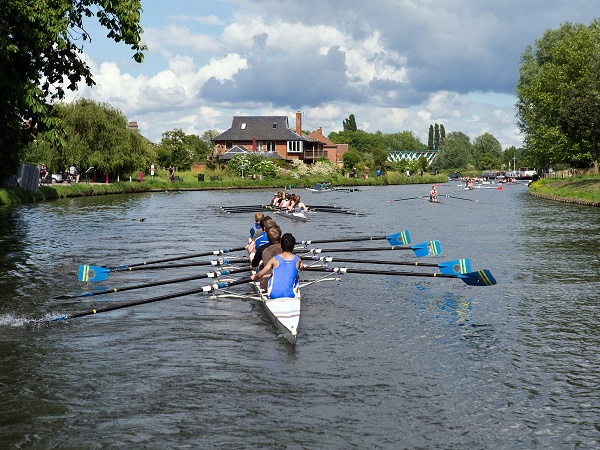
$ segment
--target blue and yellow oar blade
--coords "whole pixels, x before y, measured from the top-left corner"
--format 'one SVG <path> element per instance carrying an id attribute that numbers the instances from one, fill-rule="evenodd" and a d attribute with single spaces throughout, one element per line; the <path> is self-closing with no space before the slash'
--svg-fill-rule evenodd
<path id="1" fill-rule="evenodd" d="M 410 236 L 408 230 L 404 230 L 406 231 L 399 232 L 385 237 L 390 245 L 395 246 L 402 245 L 406 245 L 410 244 Z"/>
<path id="2" fill-rule="evenodd" d="M 411 247 L 417 257 L 436 256 L 441 255 L 441 247 L 439 241 L 435 240 L 432 241 L 424 242 Z"/>
<path id="3" fill-rule="evenodd" d="M 442 274 L 465 274 L 471 272 L 470 259 L 457 259 L 459 260 L 454 260 L 441 263 L 438 266 Z"/>
<path id="4" fill-rule="evenodd" d="M 467 284 L 471 286 L 488 286 L 495 285 L 496 281 L 489 270 L 485 269 L 483 270 L 479 270 L 475 272 L 471 272 L 464 274 L 458 274 L 458 277 L 464 281 Z"/>
<path id="5" fill-rule="evenodd" d="M 79 281 L 86 282 L 98 282 L 107 280 L 110 269 L 104 267 L 89 265 L 81 265 L 79 269 L 78 276 Z"/>

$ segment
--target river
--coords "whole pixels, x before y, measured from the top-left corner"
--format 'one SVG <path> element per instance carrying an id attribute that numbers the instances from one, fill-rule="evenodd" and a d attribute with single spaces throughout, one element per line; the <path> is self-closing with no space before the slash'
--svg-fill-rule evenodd
<path id="1" fill-rule="evenodd" d="M 346 206 L 364 216 L 317 213 L 306 223 L 278 221 L 282 228 L 299 239 L 330 239 L 382 235 L 409 229 L 413 244 L 437 238 L 441 242 L 442 256 L 421 259 L 431 263 L 469 257 L 473 269 L 489 269 L 498 282 L 494 287 L 470 287 L 459 280 L 346 274 L 341 281 L 317 284 L 304 289 L 298 342 L 294 348 L 281 338 L 257 304 L 247 300 L 214 298 L 207 294 L 192 295 L 64 321 L 39 323 L 44 319 L 167 294 L 207 284 L 204 280 L 94 297 L 56 300 L 54 296 L 84 292 L 91 287 L 76 280 L 79 264 L 119 265 L 244 245 L 253 215 L 225 213 L 218 207 L 267 203 L 273 191 L 255 190 L 172 192 L 78 198 L 0 208 L 0 448 L 148 448 L 431 449 L 598 448 L 600 444 L 600 261 L 600 209 L 552 202 L 528 196 L 526 185 L 464 191 L 451 182 L 439 187 L 440 204 L 418 199 L 387 202 L 427 194 L 429 186 L 366 187 L 357 192 L 301 193 L 305 204 Z M 211 270 L 196 267 L 173 270 L 110 273 L 104 289 L 182 277 Z M 416 261 L 411 251 L 351 253 L 352 246 L 368 246 L 376 243 L 322 244 L 322 248 L 348 248 L 347 258 Z M 363 265 L 368 269 L 430 271 L 425 269 Z"/>

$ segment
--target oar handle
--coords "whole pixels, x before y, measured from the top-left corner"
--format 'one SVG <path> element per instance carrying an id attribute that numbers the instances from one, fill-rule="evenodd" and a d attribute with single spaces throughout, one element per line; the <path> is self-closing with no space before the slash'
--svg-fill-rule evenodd
<path id="1" fill-rule="evenodd" d="M 306 240 L 296 243 L 302 245 L 306 245 L 326 243 L 347 242 L 364 241 L 381 240 L 385 240 L 387 237 L 362 237 L 358 238 L 352 238 L 336 239 L 314 240 Z"/>
<path id="2" fill-rule="evenodd" d="M 250 271 L 250 268 L 235 268 L 228 270 L 222 270 L 209 272 L 204 274 L 169 280 L 152 282 L 138 285 L 116 288 L 108 289 L 100 291 L 90 292 L 68 296 L 55 297 L 55 298 L 64 299 L 74 298 L 90 296 L 104 295 L 112 293 L 120 292 L 164 285 L 173 284 L 207 278 L 218 278 L 219 276 L 242 272 Z"/>
<path id="3" fill-rule="evenodd" d="M 375 260 L 361 260 L 342 258 L 333 257 L 325 256 L 304 256 L 300 259 L 309 261 L 332 262 L 341 262 L 348 263 L 386 265 L 416 266 L 429 267 L 439 267 L 438 264 L 431 263 L 411 262 L 397 261 Z"/>
<path id="4" fill-rule="evenodd" d="M 376 270 L 333 267 L 327 267 L 323 268 L 315 267 L 306 267 L 302 270 L 308 271 L 323 272 L 332 272 L 342 274 L 348 273 L 363 274 L 385 275 L 408 276 L 422 277 L 443 278 L 458 278 L 458 275 L 434 273 L 405 272 L 397 271 L 384 271 Z"/>
<path id="5" fill-rule="evenodd" d="M 246 278 L 235 281 L 215 283 L 211 285 L 207 285 L 203 287 L 156 297 L 131 302 L 82 312 L 64 316 L 51 320 L 46 321 L 65 320 L 92 315 L 116 310 L 138 305 L 147 304 L 164 300 L 196 294 L 200 293 L 211 292 L 215 290 L 237 285 L 244 284 L 251 282 L 251 278 Z"/>
<path id="6" fill-rule="evenodd" d="M 156 264 L 173 261 L 193 258 L 214 255 L 219 255 L 234 252 L 241 251 L 246 249 L 246 247 L 239 247 L 235 248 L 216 250 L 205 252 L 187 255 L 168 258 L 153 261 L 137 263 L 123 266 L 109 267 L 109 269 L 114 270 L 121 268 L 129 268 L 143 266 L 152 264 Z"/>
<path id="7" fill-rule="evenodd" d="M 151 270 L 160 269 L 165 269 L 182 268 L 198 266 L 217 266 L 228 265 L 234 263 L 234 261 L 230 259 L 224 259 L 220 258 L 222 259 L 207 261 L 191 263 L 172 264 L 166 265 L 158 265 L 154 264 L 141 266 L 134 266 L 118 268 L 113 270 L 114 272 L 127 271 Z"/>

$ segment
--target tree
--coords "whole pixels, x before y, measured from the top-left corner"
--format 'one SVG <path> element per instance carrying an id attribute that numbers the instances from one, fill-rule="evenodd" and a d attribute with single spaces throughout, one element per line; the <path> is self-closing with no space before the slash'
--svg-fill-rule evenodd
<path id="1" fill-rule="evenodd" d="M 434 150 L 438 150 L 439 148 L 440 142 L 440 138 L 439 125 L 436 123 L 434 126 Z"/>
<path id="2" fill-rule="evenodd" d="M 453 169 L 464 168 L 468 165 L 472 149 L 471 147 L 470 139 L 463 132 L 452 132 L 445 137 L 444 144 L 440 150 L 437 158 L 436 165 L 443 169 Z"/>
<path id="3" fill-rule="evenodd" d="M 535 46 L 528 46 L 522 56 L 519 72 L 519 80 L 515 89 L 518 98 L 517 107 L 518 124 L 525 137 L 525 148 L 538 167 L 546 168 L 557 163 L 588 164 L 593 161 L 595 174 L 598 174 L 598 142 L 600 138 L 598 123 L 600 111 L 600 22 L 596 18 L 589 26 L 566 23 L 556 30 L 547 30 L 541 38 L 535 42 Z"/>
<path id="4" fill-rule="evenodd" d="M 394 133 L 385 135 L 388 142 L 387 149 L 396 150 L 426 150 L 427 146 L 422 143 L 419 138 L 414 135 L 414 132 L 410 131 L 403 131 L 399 133 Z"/>
<path id="5" fill-rule="evenodd" d="M 485 133 L 476 137 L 472 146 L 472 150 L 473 160 L 476 166 L 480 169 L 486 169 L 499 168 L 502 160 L 502 148 L 500 143 L 494 136 L 489 133 Z"/>
<path id="6" fill-rule="evenodd" d="M 163 133 L 161 143 L 159 144 L 161 159 L 168 155 L 168 160 L 165 165 L 173 165 L 183 170 L 189 170 L 193 161 L 205 160 L 209 152 L 209 148 L 205 141 L 196 135 L 187 135 L 180 129 L 175 129 Z"/>
<path id="7" fill-rule="evenodd" d="M 443 124 L 441 124 L 440 127 L 440 139 L 439 146 L 443 145 L 444 140 L 446 135 L 445 128 Z"/>
<path id="8" fill-rule="evenodd" d="M 433 125 L 430 125 L 428 135 L 428 149 L 430 150 L 434 150 L 434 132 Z"/>
<path id="9" fill-rule="evenodd" d="M 61 122 L 60 126 L 65 132 L 65 140 L 63 145 L 52 145 L 53 150 L 60 165 L 60 170 L 74 164 L 79 164 L 82 168 L 93 167 L 100 172 L 119 173 L 129 174 L 138 170 L 146 170 L 154 160 L 155 154 L 151 144 L 136 132 L 127 129 L 127 119 L 121 111 L 108 105 L 85 99 L 80 99 L 69 104 L 60 103 L 55 106 L 55 113 Z"/>
<path id="10" fill-rule="evenodd" d="M 55 0 L 51 2 L 25 2 L 18 0 L 2 0 L 0 8 L 0 118 L 0 179 L 15 173 L 19 161 L 23 155 L 26 144 L 36 138 L 58 146 L 64 142 L 60 128 L 61 122 L 53 113 L 53 102 L 64 98 L 65 88 L 74 91 L 81 80 L 90 86 L 94 84 L 91 69 L 84 60 L 83 45 L 92 39 L 82 25 L 85 18 L 95 16 L 103 27 L 108 29 L 108 37 L 118 43 L 124 41 L 134 52 L 133 59 L 142 63 L 145 47 L 141 42 L 142 29 L 140 25 L 141 0 L 116 0 L 109 2 L 98 0 Z"/>
<path id="11" fill-rule="evenodd" d="M 352 168 L 356 166 L 358 163 L 362 161 L 361 155 L 355 150 L 351 149 L 343 153 L 343 164 L 345 169 L 348 170 L 352 170 Z"/>
<path id="12" fill-rule="evenodd" d="M 353 132 L 357 131 L 357 127 L 355 117 L 353 114 L 350 114 L 349 118 L 343 120 L 343 130 L 345 131 L 349 131 Z"/>

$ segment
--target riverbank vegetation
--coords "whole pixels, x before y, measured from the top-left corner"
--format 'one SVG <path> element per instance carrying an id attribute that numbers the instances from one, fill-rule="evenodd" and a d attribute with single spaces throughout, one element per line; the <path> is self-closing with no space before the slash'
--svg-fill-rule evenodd
<path id="1" fill-rule="evenodd" d="M 427 174 L 408 177 L 403 173 L 389 172 L 379 177 L 357 178 L 347 178 L 341 175 L 337 175 L 327 178 L 321 176 L 309 175 L 304 177 L 284 176 L 273 178 L 254 179 L 250 176 L 242 178 L 236 174 L 226 171 L 206 171 L 201 173 L 194 171 L 180 171 L 175 174 L 182 181 L 169 182 L 166 171 L 161 171 L 154 177 L 144 177 L 142 181 L 135 179 L 110 183 L 97 183 L 82 181 L 74 184 L 64 183 L 39 186 L 37 194 L 23 189 L 10 189 L 0 188 L 0 205 L 27 203 L 72 197 L 175 190 L 253 189 L 269 188 L 276 189 L 299 189 L 313 186 L 318 182 L 329 181 L 335 186 L 349 186 L 353 187 L 398 184 L 433 184 L 447 181 L 447 175 L 433 175 Z M 200 182 L 197 175 L 202 175 L 204 179 Z"/>
<path id="2" fill-rule="evenodd" d="M 600 179 L 596 176 L 591 175 L 589 176 L 577 176 L 561 179 L 540 179 L 534 182 L 530 183 L 529 190 L 534 195 L 550 199 L 594 206 L 600 206 Z"/>

